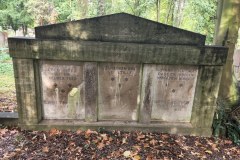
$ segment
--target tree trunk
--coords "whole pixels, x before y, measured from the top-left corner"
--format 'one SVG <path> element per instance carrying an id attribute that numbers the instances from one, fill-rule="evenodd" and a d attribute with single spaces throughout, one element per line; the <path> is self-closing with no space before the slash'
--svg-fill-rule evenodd
<path id="1" fill-rule="evenodd" d="M 214 40 L 216 45 L 221 45 L 225 46 L 229 48 L 228 54 L 227 61 L 224 67 L 220 86 L 219 95 L 220 96 L 224 98 L 228 98 L 233 102 L 237 100 L 237 95 L 235 86 L 233 82 L 233 73 L 232 69 L 233 59 L 233 55 L 238 36 L 238 32 L 240 25 L 240 4 L 239 0 L 219 0 L 218 11 L 222 13 L 218 13 L 218 14 L 221 18 L 217 21 L 216 31 Z"/>
<path id="2" fill-rule="evenodd" d="M 173 22 L 173 26 L 178 27 L 180 26 L 183 16 L 183 12 L 185 4 L 185 0 L 175 0 L 174 3 L 174 9 Z"/>
<path id="3" fill-rule="evenodd" d="M 134 15 L 136 16 L 140 16 L 141 14 L 139 7 L 140 3 L 140 0 L 134 0 Z"/>
<path id="4" fill-rule="evenodd" d="M 161 0 L 156 0 L 157 14 L 157 22 L 160 22 L 160 10 Z"/>
<path id="5" fill-rule="evenodd" d="M 99 0 L 98 2 L 97 15 L 100 16 L 105 15 L 105 0 Z"/>
<path id="6" fill-rule="evenodd" d="M 82 3 L 83 4 L 82 7 L 83 9 L 82 14 L 82 18 L 86 18 L 87 17 L 88 9 L 88 0 L 83 0 Z"/>
<path id="7" fill-rule="evenodd" d="M 26 25 L 22 25 L 22 29 L 23 35 L 25 38 L 27 34 L 27 26 Z"/>
<path id="8" fill-rule="evenodd" d="M 168 3 L 168 9 L 167 14 L 165 19 L 165 23 L 168 24 L 172 24 L 172 19 L 174 4 L 174 0 L 170 0 Z"/>

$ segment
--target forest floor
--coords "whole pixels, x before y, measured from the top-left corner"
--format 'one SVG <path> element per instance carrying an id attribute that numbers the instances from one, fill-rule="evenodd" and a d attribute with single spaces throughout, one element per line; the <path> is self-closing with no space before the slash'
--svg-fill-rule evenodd
<path id="1" fill-rule="evenodd" d="M 240 146 L 236 146 L 229 139 L 220 139 L 192 136 L 186 136 L 172 135 L 160 133 L 123 132 L 119 131 L 98 131 L 98 132 L 89 130 L 85 131 L 78 130 L 76 131 L 67 131 L 52 129 L 49 131 L 32 131 L 22 130 L 18 128 L 8 128 L 3 126 L 0 130 L 0 159 L 82 159 L 86 160 L 91 159 L 129 159 L 136 160 L 145 159 L 150 160 L 161 159 L 165 160 L 176 159 L 190 160 L 197 159 L 220 160 L 222 159 L 231 160 L 240 160 Z"/>

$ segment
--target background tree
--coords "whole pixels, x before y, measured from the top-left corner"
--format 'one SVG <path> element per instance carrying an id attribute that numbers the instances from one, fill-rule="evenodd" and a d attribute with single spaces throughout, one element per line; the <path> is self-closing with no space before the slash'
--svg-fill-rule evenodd
<path id="1" fill-rule="evenodd" d="M 27 33 L 27 28 L 33 24 L 33 17 L 27 12 L 27 8 L 25 4 L 26 4 L 26 0 L 14 0 L 10 1 L 1 1 L 0 14 L 0 26 L 4 29 L 13 29 L 16 35 L 16 31 L 21 27 L 23 32 L 24 37 Z"/>
<path id="2" fill-rule="evenodd" d="M 35 21 L 36 25 L 43 25 L 47 24 L 56 23 L 57 21 L 57 13 L 53 4 L 53 3 L 48 0 L 40 0 L 42 1 L 36 0 L 29 0 L 27 3 L 27 8 L 29 13 L 34 16 Z"/>
<path id="3" fill-rule="evenodd" d="M 238 0 L 219 0 L 218 3 L 218 18 L 216 22 L 216 30 L 215 37 L 214 41 L 216 45 L 225 46 L 229 48 L 228 54 L 227 61 L 224 68 L 222 77 L 221 82 L 219 95 L 225 98 L 230 98 L 231 102 L 233 102 L 237 100 L 237 96 L 235 86 L 233 80 L 233 73 L 232 68 L 233 60 L 233 56 L 238 37 L 238 33 L 240 26 L 240 1 Z"/>

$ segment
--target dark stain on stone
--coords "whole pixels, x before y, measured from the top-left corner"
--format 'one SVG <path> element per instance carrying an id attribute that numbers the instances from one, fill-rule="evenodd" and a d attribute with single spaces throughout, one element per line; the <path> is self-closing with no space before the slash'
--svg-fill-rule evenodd
<path id="1" fill-rule="evenodd" d="M 151 111 L 151 84 L 152 86 L 151 82 L 151 78 L 152 77 L 148 76 L 147 83 L 145 88 L 145 92 L 144 103 L 143 101 L 144 105 L 144 108 L 147 113 L 150 113 Z"/>
<path id="2" fill-rule="evenodd" d="M 96 109 L 95 109 L 97 101 L 96 102 L 97 98 L 97 65 L 86 65 L 85 72 L 85 102 L 86 116 L 87 116 L 86 118 L 92 121 L 96 121 Z"/>

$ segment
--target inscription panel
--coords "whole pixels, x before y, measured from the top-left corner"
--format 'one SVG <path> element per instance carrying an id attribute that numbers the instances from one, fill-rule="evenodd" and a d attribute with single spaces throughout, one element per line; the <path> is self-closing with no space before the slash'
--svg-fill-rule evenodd
<path id="1" fill-rule="evenodd" d="M 135 64 L 107 63 L 99 63 L 99 90 L 98 103 L 99 111 L 98 116 L 100 120 L 123 120 L 136 121 L 138 117 L 138 104 L 140 73 L 140 65 Z"/>
<path id="2" fill-rule="evenodd" d="M 144 73 L 152 74 L 152 93 L 153 91 L 152 97 L 153 99 L 151 117 L 152 120 L 172 122 L 190 122 L 192 109 L 195 90 L 197 79 L 198 71 L 198 67 L 194 66 L 187 66 L 173 65 L 175 66 L 167 65 L 144 65 Z"/>
<path id="3" fill-rule="evenodd" d="M 83 100 L 83 94 L 84 89 L 83 82 L 83 63 L 66 61 L 40 61 L 40 68 L 42 85 L 42 89 L 43 113 L 44 119 L 85 119 L 85 110 Z"/>

